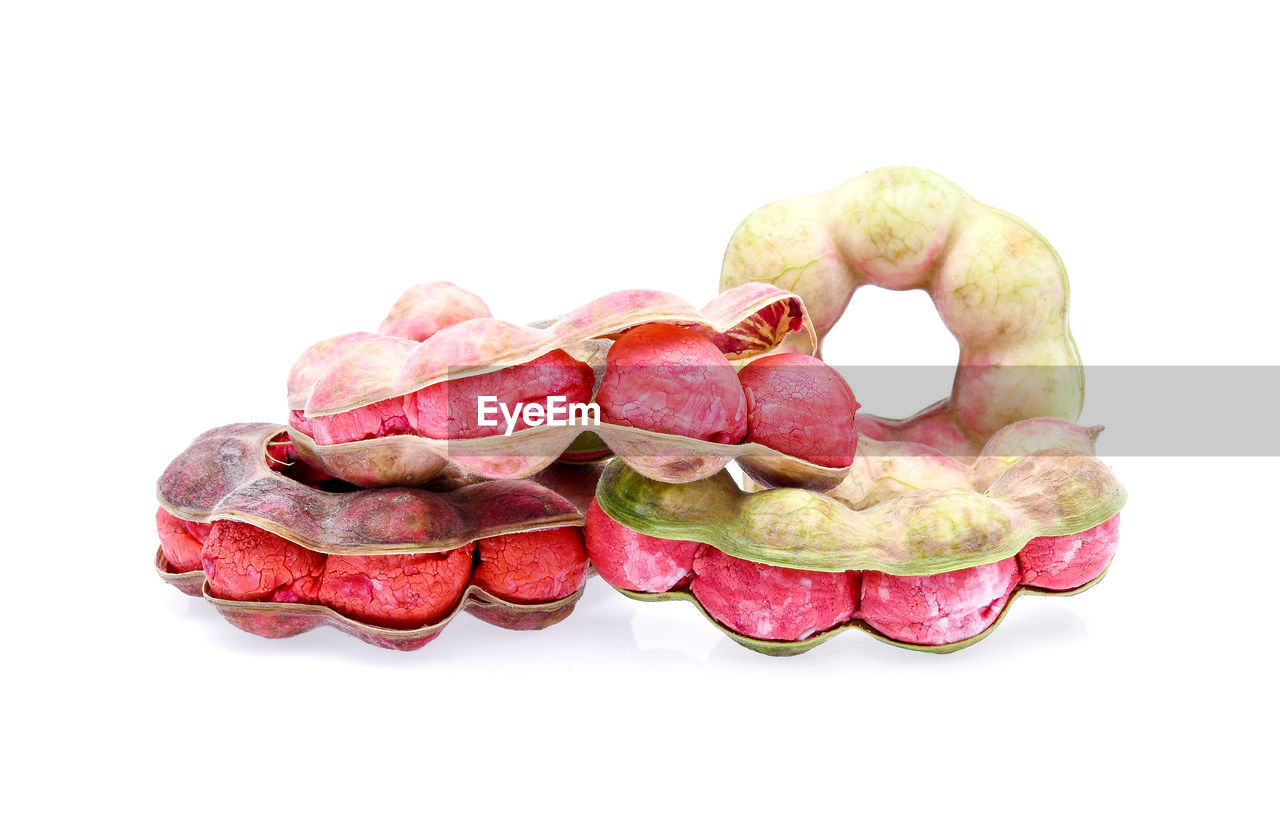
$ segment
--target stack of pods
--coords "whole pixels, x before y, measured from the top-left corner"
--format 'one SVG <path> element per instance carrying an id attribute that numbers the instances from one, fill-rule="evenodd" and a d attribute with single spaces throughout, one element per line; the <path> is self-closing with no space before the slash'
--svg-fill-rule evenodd
<path id="1" fill-rule="evenodd" d="M 938 652 L 957 650 L 990 635 L 1020 593 L 1077 594 L 1100 579 L 1114 555 L 1125 491 L 1093 450 L 1100 429 L 1075 425 L 1083 402 L 1083 372 L 1067 320 L 1067 279 L 1060 258 L 1026 223 L 972 199 L 949 181 L 921 169 L 891 168 L 863 175 L 824 193 L 777 202 L 750 215 L 735 232 L 725 256 L 720 287 L 730 292 L 748 283 L 767 282 L 789 288 L 804 301 L 821 343 L 860 286 L 926 290 L 959 344 L 960 359 L 951 396 L 902 421 L 861 414 L 843 379 L 819 359 L 784 353 L 760 358 L 740 371 L 748 438 L 834 470 L 825 476 L 763 475 L 743 465 L 751 481 L 744 491 L 726 473 L 674 485 L 616 462 L 606 467 L 586 521 L 586 548 L 600 575 L 628 596 L 642 600 L 689 599 L 734 640 L 761 653 L 799 654 L 852 627 L 901 647 Z"/>
<path id="2" fill-rule="evenodd" d="M 743 221 L 725 253 L 720 296 L 700 310 L 662 291 L 616 291 L 553 321 L 527 327 L 494 319 L 479 298 L 448 283 L 417 286 L 401 297 L 376 333 L 350 333 L 309 347 L 288 375 L 289 424 L 233 426 L 208 432 L 177 458 L 161 478 L 157 569 L 166 580 L 213 603 L 233 624 L 262 635 L 287 637 L 325 622 L 382 647 L 422 647 L 462 609 L 507 628 L 538 629 L 566 617 L 580 594 L 590 561 L 605 580 L 634 599 L 689 599 L 734 640 L 760 652 L 791 656 L 852 627 L 904 648 L 958 650 L 990 634 L 1018 594 L 1076 594 L 1101 578 L 1116 550 L 1124 489 L 1094 451 L 1099 429 L 1080 427 L 1084 373 L 1068 326 L 1066 269 L 1047 241 L 1022 221 L 976 201 L 935 173 L 894 167 L 863 175 L 827 192 L 768 205 Z M 851 386 L 819 356 L 823 339 L 861 286 L 927 290 L 961 354 L 951 395 L 902 421 L 861 413 Z M 735 460 L 747 479 L 741 488 L 725 469 Z"/>
<path id="3" fill-rule="evenodd" d="M 590 569 L 582 530 L 605 461 L 611 457 L 661 481 L 691 481 L 714 475 L 736 457 L 760 477 L 833 485 L 845 472 L 818 467 L 763 445 L 726 439 L 712 443 L 673 432 L 640 429 L 608 410 L 647 404 L 648 397 L 611 388 L 607 364 L 616 340 L 638 332 L 694 337 L 724 363 L 754 358 L 794 338 L 811 348 L 817 340 L 798 297 L 772 286 L 753 283 L 727 291 L 700 311 L 671 295 L 653 291 L 618 291 L 537 327 L 496 320 L 478 297 L 447 282 L 413 287 L 400 298 L 376 333 L 353 333 L 320 342 L 305 351 L 288 375 L 289 423 L 232 425 L 205 432 L 169 465 L 158 482 L 156 571 L 183 592 L 203 597 L 236 627 L 270 638 L 289 637 L 326 623 L 376 646 L 407 650 L 428 644 L 462 610 L 508 629 L 541 629 L 570 615 Z"/>

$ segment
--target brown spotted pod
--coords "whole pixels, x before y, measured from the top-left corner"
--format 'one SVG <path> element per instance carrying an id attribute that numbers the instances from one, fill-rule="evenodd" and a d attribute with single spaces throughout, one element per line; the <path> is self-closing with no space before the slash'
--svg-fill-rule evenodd
<path id="1" fill-rule="evenodd" d="M 286 427 L 273 424 L 240 424 L 216 428 L 200 436 L 168 466 L 158 482 L 157 527 L 162 543 L 155 557 L 156 572 L 167 582 L 190 595 L 203 596 L 234 626 L 271 638 L 288 637 L 327 624 L 377 646 L 409 650 L 428 644 L 461 610 L 508 629 L 541 629 L 567 617 L 581 594 L 588 568 L 581 530 L 601 466 L 554 464 L 532 478 L 490 481 L 457 470 L 443 471 L 427 486 L 363 489 L 318 472 L 298 460 Z M 500 547 L 518 538 L 518 550 Z"/>

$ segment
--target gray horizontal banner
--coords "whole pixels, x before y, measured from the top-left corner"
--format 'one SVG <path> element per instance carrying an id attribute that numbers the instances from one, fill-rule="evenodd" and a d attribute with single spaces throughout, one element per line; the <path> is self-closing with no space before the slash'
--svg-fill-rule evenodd
<path id="1" fill-rule="evenodd" d="M 1280 403 L 1280 366 L 1097 366 L 1085 368 L 1085 405 L 1078 422 L 1106 428 L 1096 443 L 1100 456 L 1280 456 L 1280 436 L 1274 422 Z M 892 418 L 907 417 L 950 395 L 954 380 L 971 385 L 995 382 L 1007 385 L 1071 385 L 1075 369 L 1034 366 L 967 367 L 958 374 L 953 366 L 834 366 L 853 387 L 862 412 Z"/>

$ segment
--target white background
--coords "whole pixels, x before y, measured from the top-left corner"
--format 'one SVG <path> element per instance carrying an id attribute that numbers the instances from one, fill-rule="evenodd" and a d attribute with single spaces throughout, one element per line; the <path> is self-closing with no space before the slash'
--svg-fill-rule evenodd
<path id="1" fill-rule="evenodd" d="M 1088 364 L 1278 364 L 1276 51 L 1267 7 L 1217 3 L 1192 13 L 1161 5 L 696 4 L 426 8 L 428 3 L 6 3 L 0 18 L 0 269 L 5 277 L 5 801 L 17 817 L 115 811 L 144 816 L 550 817 L 660 814 L 903 817 L 1263 815 L 1274 775 L 1275 459 L 1113 458 L 1130 492 L 1119 555 L 1105 583 L 1077 599 L 1023 598 L 991 639 L 951 657 L 906 653 L 853 632 L 793 660 L 757 656 L 731 643 L 684 603 L 635 605 L 594 579 L 571 619 L 541 633 L 507 633 L 465 615 L 420 653 L 381 651 L 327 629 L 275 643 L 234 630 L 203 602 L 169 589 L 152 574 L 154 479 L 195 434 L 220 423 L 283 419 L 285 372 L 303 347 L 338 332 L 372 328 L 409 283 L 449 278 L 481 294 L 500 317 L 533 322 L 623 286 L 668 289 L 699 305 L 714 296 L 723 245 L 751 209 L 889 164 L 923 165 L 1030 222 L 1054 242 L 1072 274 L 1074 335 Z M 923 294 L 860 293 L 826 352 L 841 363 L 946 363 L 956 351 Z M 1230 423 L 1227 396 L 1151 396 L 1151 413 L 1177 414 L 1193 437 Z"/>

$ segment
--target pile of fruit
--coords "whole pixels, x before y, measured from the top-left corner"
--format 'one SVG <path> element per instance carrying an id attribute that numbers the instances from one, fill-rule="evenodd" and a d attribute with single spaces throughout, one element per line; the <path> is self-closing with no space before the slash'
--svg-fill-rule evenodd
<path id="1" fill-rule="evenodd" d="M 288 424 L 233 425 L 205 433 L 171 464 L 159 481 L 157 569 L 166 580 L 211 602 L 233 625 L 276 638 L 328 623 L 380 646 L 413 649 L 428 642 L 462 609 L 514 630 L 546 627 L 570 614 L 592 565 L 607 582 L 635 599 L 689 599 L 736 641 L 778 656 L 802 652 L 850 627 L 914 649 L 954 650 L 987 636 L 1019 593 L 1074 594 L 1100 579 L 1115 552 L 1124 490 L 1093 452 L 1099 429 L 1075 425 L 1083 400 L 1083 371 L 1068 327 L 1066 273 L 1048 242 L 1015 218 L 980 204 L 935 174 L 901 167 L 864 175 L 826 193 L 772 204 L 744 220 L 726 252 L 719 297 L 700 310 L 666 293 L 638 290 L 611 293 L 551 322 L 528 327 L 494 319 L 480 298 L 448 282 L 417 286 L 404 293 L 375 333 L 350 333 L 309 347 L 288 375 Z M 850 385 L 818 356 L 823 338 L 862 284 L 927 290 L 961 348 L 953 394 L 906 420 L 862 414 Z M 726 469 L 735 461 L 747 478 L 741 487 Z"/>

